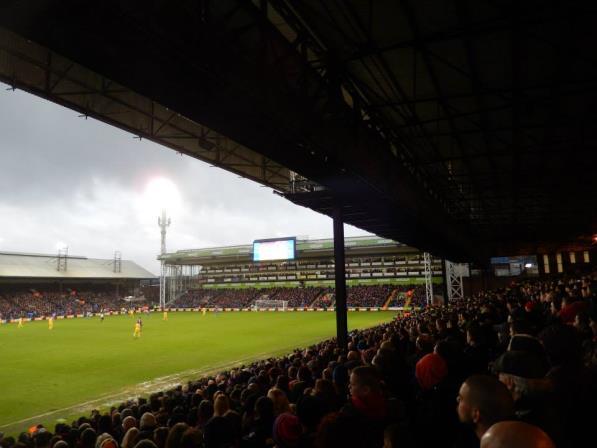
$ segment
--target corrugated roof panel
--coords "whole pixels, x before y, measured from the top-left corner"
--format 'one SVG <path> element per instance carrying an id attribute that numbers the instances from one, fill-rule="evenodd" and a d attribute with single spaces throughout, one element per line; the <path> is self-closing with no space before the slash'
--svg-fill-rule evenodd
<path id="1" fill-rule="evenodd" d="M 0 253 L 0 277 L 60 278 L 107 278 L 140 279 L 156 278 L 153 274 L 130 260 L 121 260 L 121 272 L 115 273 L 113 265 L 114 261 L 109 259 L 93 259 L 81 257 L 67 257 L 67 271 L 57 271 L 57 256 L 51 255 L 8 253 Z"/>

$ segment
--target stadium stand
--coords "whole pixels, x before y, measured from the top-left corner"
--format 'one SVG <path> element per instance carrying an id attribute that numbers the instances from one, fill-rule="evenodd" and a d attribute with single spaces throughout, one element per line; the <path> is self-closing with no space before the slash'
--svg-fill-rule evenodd
<path id="1" fill-rule="evenodd" d="M 393 287 L 388 285 L 376 285 L 374 286 L 355 286 L 348 288 L 347 295 L 347 305 L 355 307 L 382 307 L 392 291 Z"/>
<path id="2" fill-rule="evenodd" d="M 590 439 L 596 390 L 597 352 L 596 277 L 527 282 L 504 289 L 485 292 L 443 307 L 429 307 L 380 326 L 351 333 L 347 353 L 338 349 L 333 338 L 280 358 L 266 359 L 136 400 L 125 401 L 102 414 L 97 412 L 69 423 L 62 420 L 53 428 L 34 427 L 16 440 L 9 436 L 0 441 L 2 448 L 53 447 L 57 448 L 94 447 L 152 448 L 159 447 L 425 447 L 436 446 L 455 447 L 482 446 L 491 446 L 492 440 L 507 436 L 530 440 L 526 446 L 581 447 Z"/>
<path id="3" fill-rule="evenodd" d="M 169 307 L 178 308 L 248 308 L 251 302 L 255 300 L 260 294 L 260 290 L 253 288 L 246 288 L 242 289 L 203 289 L 191 290 L 184 293 L 176 300 L 168 304 Z"/>
<path id="4" fill-rule="evenodd" d="M 76 315 L 106 311 L 115 311 L 133 306 L 122 298 L 133 295 L 143 281 L 151 281 L 155 276 L 130 260 L 120 260 L 89 258 L 82 256 L 66 255 L 61 266 L 59 258 L 55 255 L 34 254 L 15 252 L 0 252 L 0 320 L 16 319 L 21 317 L 34 318 L 52 315 Z M 155 294 L 146 299 L 141 295 L 141 300 L 134 301 L 134 306 L 151 306 L 158 303 Z M 150 291 L 151 287 L 144 290 Z"/>
<path id="5" fill-rule="evenodd" d="M 333 241 L 329 239 L 307 239 L 297 238 L 296 243 L 296 258 L 260 261 L 252 260 L 252 244 L 183 250 L 160 255 L 160 260 L 165 263 L 165 282 L 172 287 L 166 287 L 166 303 L 180 307 L 186 291 L 202 289 L 237 289 L 258 288 L 271 300 L 287 300 L 289 307 L 306 307 L 314 303 L 321 293 L 334 285 Z M 347 283 L 349 287 L 365 286 L 362 290 L 355 289 L 348 299 L 348 306 L 383 306 L 385 302 L 381 296 L 385 294 L 385 286 L 412 287 L 425 284 L 423 254 L 416 249 L 388 239 L 369 236 L 344 238 L 347 253 L 345 262 Z M 442 281 L 442 260 L 436 257 L 431 257 L 433 281 L 439 285 Z M 222 295 L 215 292 L 204 294 L 211 297 Z M 370 286 L 379 286 L 378 290 L 367 288 Z M 370 293 L 376 297 L 364 297 Z M 197 300 L 188 303 L 197 305 Z M 328 300 L 321 297 L 321 302 Z M 209 299 L 206 306 L 211 306 Z M 241 304 L 237 301 L 233 301 L 237 305 Z"/>
<path id="6" fill-rule="evenodd" d="M 426 302 L 425 287 L 421 285 L 415 286 L 396 286 L 394 289 L 394 293 L 388 305 L 390 307 L 403 307 L 410 302 L 410 306 L 418 307 L 422 307 L 426 306 Z"/>
<path id="7" fill-rule="evenodd" d="M 324 292 L 324 288 L 318 287 L 307 287 L 303 288 L 273 288 L 268 295 L 268 299 L 287 301 L 289 307 L 293 308 L 306 307 L 310 306 L 314 301 L 318 297 Z"/>
<path id="8" fill-rule="evenodd" d="M 168 305 L 174 308 L 194 308 L 198 307 L 213 308 L 217 307 L 234 308 L 249 308 L 255 300 L 260 299 L 287 301 L 290 308 L 311 307 L 328 307 L 333 306 L 333 288 L 311 287 L 298 288 L 279 287 L 275 288 L 241 288 L 201 289 L 188 291 Z M 383 306 L 393 291 L 406 291 L 415 290 L 414 287 L 399 287 L 392 285 L 361 285 L 348 288 L 348 306 L 355 307 L 366 307 L 379 308 Z M 411 305 L 425 306 L 424 287 L 416 288 L 417 294 Z"/>
<path id="9" fill-rule="evenodd" d="M 48 292 L 41 292 L 33 290 L 10 294 L 0 294 L 0 320 L 7 320 L 22 317 L 33 318 L 52 315 L 77 315 L 102 311 L 118 311 L 124 307 L 128 307 L 128 303 L 120 297 L 103 292 L 89 291 L 74 291 L 66 293 Z M 138 305 L 145 306 L 149 304 L 141 301 Z"/>

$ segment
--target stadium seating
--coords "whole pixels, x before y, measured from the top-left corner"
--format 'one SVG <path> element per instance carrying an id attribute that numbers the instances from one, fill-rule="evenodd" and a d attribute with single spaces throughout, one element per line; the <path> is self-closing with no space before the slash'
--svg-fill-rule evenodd
<path id="1" fill-rule="evenodd" d="M 311 306 L 316 307 L 328 307 L 334 304 L 333 288 L 308 287 L 296 288 L 279 287 L 262 289 L 247 288 L 241 289 L 224 288 L 220 289 L 199 289 L 189 291 L 183 294 L 175 301 L 168 305 L 172 307 L 201 307 L 212 308 L 217 307 L 240 308 L 248 308 L 257 299 L 262 299 L 287 301 L 290 308 L 305 307 Z M 347 291 L 347 305 L 353 307 L 382 307 L 395 287 L 390 285 L 367 285 L 349 287 Z M 424 303 L 424 287 L 422 291 L 423 297 L 421 301 L 417 294 L 413 304 Z M 420 294 L 421 287 L 413 288 Z M 409 288 L 401 287 L 405 291 Z"/>
<path id="2" fill-rule="evenodd" d="M 0 292 L 0 319 L 15 319 L 21 317 L 33 318 L 52 315 L 72 315 L 98 312 L 102 311 L 118 311 L 125 307 L 129 307 L 129 303 L 114 294 L 98 291 L 45 292 L 33 290 L 10 292 Z M 144 301 L 135 303 L 136 306 L 147 306 L 152 304 Z"/>
<path id="3" fill-rule="evenodd" d="M 393 288 L 392 286 L 384 285 L 373 285 L 371 286 L 353 286 L 348 288 L 347 293 L 347 305 L 351 307 L 381 307 L 385 303 Z"/>
<path id="4" fill-rule="evenodd" d="M 408 285 L 402 285 L 394 288 L 395 293 L 388 306 L 393 307 L 404 307 L 410 301 L 410 306 L 419 307 L 426 307 L 426 299 L 425 286 L 423 285 L 412 286 Z M 408 292 L 413 292 L 409 299 L 407 295 Z"/>
<path id="5" fill-rule="evenodd" d="M 307 307 L 320 295 L 321 295 L 324 289 L 319 287 L 306 287 L 302 288 L 274 288 L 268 291 L 268 298 L 274 300 L 282 300 L 288 302 L 288 307 L 294 308 Z"/>
<path id="6" fill-rule="evenodd" d="M 111 447 L 150 448 L 169 446 L 208 447 L 292 447 L 381 447 L 478 446 L 479 439 L 493 423 L 515 419 L 528 424 L 510 423 L 509 431 L 531 431 L 561 447 L 586 446 L 592 431 L 597 365 L 596 277 L 528 282 L 504 290 L 490 291 L 441 307 L 430 307 L 374 328 L 351 332 L 347 352 L 339 349 L 332 338 L 283 357 L 267 359 L 187 383 L 171 390 L 152 393 L 151 397 L 125 401 L 103 414 L 97 413 L 47 429 L 35 428 L 21 435 L 19 444 L 11 437 L 0 441 L 3 448 L 23 448 L 46 445 L 55 432 L 53 443 L 64 440 L 60 448 L 103 445 L 105 439 L 115 439 Z M 352 298 L 358 303 L 379 303 L 377 296 L 389 291 L 379 288 L 371 291 L 354 288 Z M 226 292 L 214 298 L 203 296 L 199 300 L 244 303 L 251 296 Z M 172 438 L 182 438 L 178 445 L 164 443 Z M 483 397 L 483 406 L 474 400 Z"/>

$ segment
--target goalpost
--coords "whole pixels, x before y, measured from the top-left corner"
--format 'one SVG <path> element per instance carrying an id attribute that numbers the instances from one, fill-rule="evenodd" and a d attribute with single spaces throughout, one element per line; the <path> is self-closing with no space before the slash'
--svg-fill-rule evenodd
<path id="1" fill-rule="evenodd" d="M 288 301 L 282 300 L 277 300 L 259 299 L 254 302 L 253 307 L 254 310 L 275 308 L 286 312 L 288 305 Z"/>

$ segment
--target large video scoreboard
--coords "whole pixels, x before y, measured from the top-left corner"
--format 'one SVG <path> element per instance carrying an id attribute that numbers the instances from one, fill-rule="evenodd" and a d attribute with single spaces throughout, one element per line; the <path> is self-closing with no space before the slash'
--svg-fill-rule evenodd
<path id="1" fill-rule="evenodd" d="M 257 262 L 261 261 L 278 260 L 292 260 L 296 258 L 296 237 L 286 237 L 288 238 L 265 239 L 253 241 L 253 261 Z"/>

